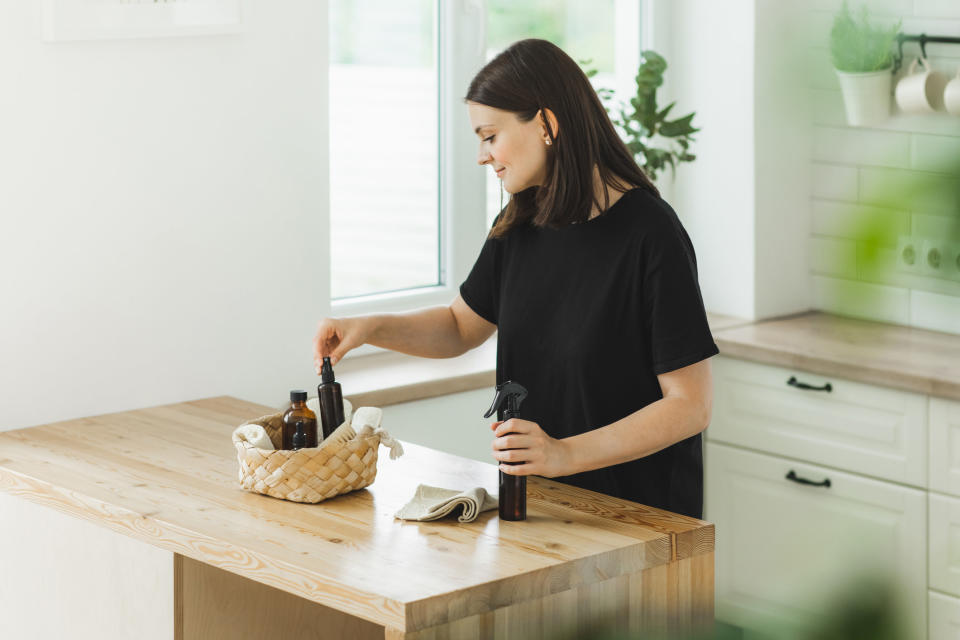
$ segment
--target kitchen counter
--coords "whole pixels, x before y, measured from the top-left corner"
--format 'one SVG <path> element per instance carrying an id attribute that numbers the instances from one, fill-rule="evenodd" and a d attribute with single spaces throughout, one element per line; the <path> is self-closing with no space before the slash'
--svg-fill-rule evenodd
<path id="1" fill-rule="evenodd" d="M 852 380 L 960 400 L 960 335 L 855 319 L 814 311 L 784 317 L 758 321 L 708 312 L 708 320 L 721 355 L 841 377 Z M 338 379 L 362 405 L 384 406 L 458 392 L 495 387 L 496 337 L 495 333 L 484 345 L 458 358 L 439 360 L 419 358 L 392 352 L 346 359 L 337 366 Z M 405 380 L 404 385 L 396 385 L 396 380 Z"/>
<path id="2" fill-rule="evenodd" d="M 947 398 L 960 399 L 960 335 L 842 317 L 820 312 L 810 312 L 794 316 L 762 321 L 715 331 L 715 339 L 722 355 L 857 381 Z"/>
<path id="3" fill-rule="evenodd" d="M 95 524 L 91 531 L 135 539 L 145 551 L 169 553 L 169 575 L 161 556 L 158 576 L 143 576 L 152 589 L 170 587 L 175 638 L 261 637 L 315 637 L 318 628 L 350 638 L 418 638 L 439 635 L 482 637 L 511 632 L 515 638 L 551 637 L 601 620 L 621 630 L 660 629 L 681 630 L 712 621 L 714 528 L 705 522 L 536 477 L 529 478 L 527 522 L 500 522 L 495 509 L 464 525 L 452 520 L 424 523 L 395 520 L 392 515 L 411 497 L 418 483 L 455 488 L 481 486 L 496 494 L 497 467 L 407 443 L 405 456 L 392 461 L 382 447 L 376 481 L 370 487 L 314 505 L 293 503 L 240 490 L 237 478 L 238 465 L 230 434 L 237 424 L 274 410 L 228 396 L 87 418 L 0 433 L 0 515 L 4 528 L 22 527 L 41 549 L 30 549 L 29 541 L 3 558 L 7 579 L 26 585 L 31 553 L 58 552 L 18 509 L 24 506 Z M 26 615 L 37 594 L 17 593 L 23 602 L 6 601 L 5 616 Z M 77 576 L 93 594 L 100 575 Z M 88 544 L 74 554 L 89 556 L 97 546 Z M 65 582 L 72 574 L 68 566 L 57 571 Z M 56 610 L 56 604 L 39 598 L 42 606 Z M 115 606 L 111 615 L 122 615 L 123 606 Z"/>

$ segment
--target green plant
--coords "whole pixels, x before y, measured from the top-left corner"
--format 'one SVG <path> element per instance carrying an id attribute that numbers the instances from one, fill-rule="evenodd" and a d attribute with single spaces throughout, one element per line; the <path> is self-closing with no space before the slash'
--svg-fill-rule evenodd
<path id="1" fill-rule="evenodd" d="M 672 102 L 661 110 L 657 107 L 656 92 L 663 82 L 663 74 L 667 67 L 665 59 L 653 50 L 642 51 L 642 61 L 636 77 L 637 94 L 628 101 L 632 110 L 628 111 L 626 105 L 620 104 L 611 106 L 607 103 L 613 99 L 613 90 L 606 88 L 597 89 L 612 122 L 617 127 L 627 146 L 647 175 L 654 181 L 658 173 L 669 164 L 674 175 L 677 163 L 694 161 L 696 156 L 689 152 L 692 134 L 701 130 L 692 126 L 694 112 L 675 120 L 666 120 L 668 115 L 676 103 Z M 655 138 L 667 144 L 666 148 L 654 146 Z M 585 69 L 588 78 L 596 74 L 595 69 Z M 580 64 L 589 64 L 592 60 L 581 60 Z"/>
<path id="2" fill-rule="evenodd" d="M 896 24 L 888 28 L 872 26 L 868 20 L 869 14 L 867 5 L 862 5 L 856 19 L 851 13 L 846 0 L 844 0 L 842 7 L 835 17 L 830 36 L 830 47 L 832 63 L 835 69 L 846 72 L 871 72 L 889 68 L 892 64 L 892 46 L 901 27 L 902 20 L 898 20 Z"/>

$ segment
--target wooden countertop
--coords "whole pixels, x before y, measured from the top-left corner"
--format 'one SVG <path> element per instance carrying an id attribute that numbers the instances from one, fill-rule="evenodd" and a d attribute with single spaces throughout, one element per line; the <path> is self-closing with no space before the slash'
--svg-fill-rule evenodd
<path id="1" fill-rule="evenodd" d="M 460 524 L 453 520 L 423 523 L 394 520 L 393 515 L 412 495 L 418 483 L 455 488 L 482 486 L 496 493 L 497 467 L 406 443 L 406 455 L 394 461 L 381 449 L 377 479 L 371 487 L 314 505 L 293 503 L 243 491 L 237 483 L 238 464 L 230 436 L 235 425 L 273 410 L 227 396 L 75 420 L 0 433 L 0 489 L 169 550 L 391 628 L 414 630 L 532 598 L 714 551 L 713 524 L 531 476 L 528 485 L 528 521 L 501 522 L 494 511 L 485 512 L 473 523 Z"/>
<path id="2" fill-rule="evenodd" d="M 819 312 L 810 312 L 794 316 L 751 323 L 714 332 L 721 355 L 807 371 L 926 394 L 960 400 L 960 335 L 842 317 Z"/>

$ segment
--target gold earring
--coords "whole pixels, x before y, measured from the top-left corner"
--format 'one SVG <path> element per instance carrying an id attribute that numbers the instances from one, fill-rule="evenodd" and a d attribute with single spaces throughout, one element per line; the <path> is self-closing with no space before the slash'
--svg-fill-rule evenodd
<path id="1" fill-rule="evenodd" d="M 551 145 L 551 140 L 547 139 L 545 141 L 547 145 Z"/>

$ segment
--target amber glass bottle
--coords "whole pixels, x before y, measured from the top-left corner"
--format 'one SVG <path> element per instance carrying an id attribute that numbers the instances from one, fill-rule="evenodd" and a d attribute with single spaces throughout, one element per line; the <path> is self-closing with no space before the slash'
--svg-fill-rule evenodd
<path id="1" fill-rule="evenodd" d="M 328 438 L 345 420 L 345 415 L 341 385 L 335 380 L 335 376 L 329 357 L 324 357 L 321 371 L 322 381 L 318 388 L 318 399 L 319 403 L 322 433 L 324 439 Z"/>
<path id="2" fill-rule="evenodd" d="M 309 448 L 317 447 L 317 415 L 306 406 L 307 394 L 306 390 L 292 390 L 290 394 L 291 406 L 284 414 L 282 420 L 282 449 L 294 449 L 294 436 L 297 430 L 297 421 L 303 422 L 303 426 L 306 437 L 304 446 Z"/>

